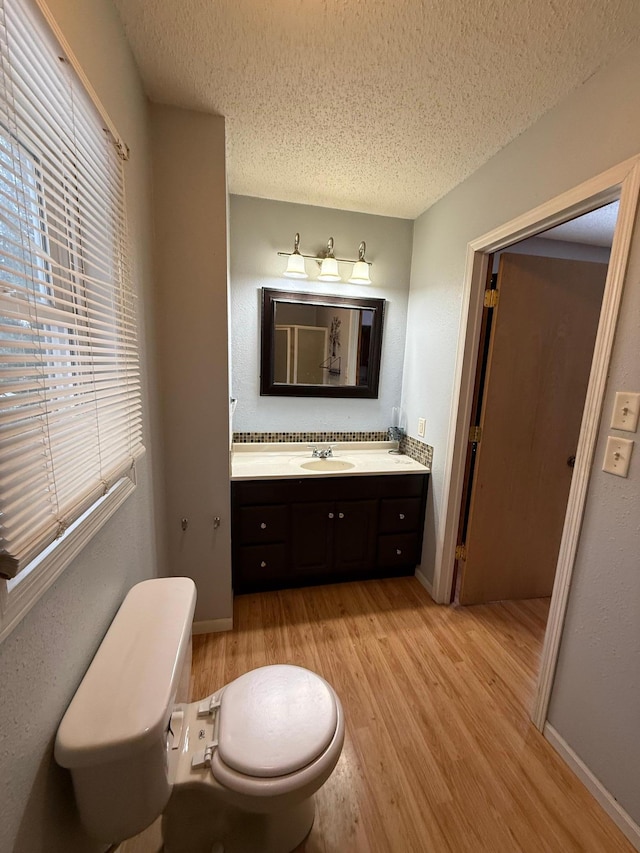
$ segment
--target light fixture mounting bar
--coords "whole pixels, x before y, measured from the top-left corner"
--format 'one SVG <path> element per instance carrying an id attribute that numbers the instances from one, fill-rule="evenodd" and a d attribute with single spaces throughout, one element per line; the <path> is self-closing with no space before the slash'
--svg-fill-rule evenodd
<path id="1" fill-rule="evenodd" d="M 297 253 L 306 259 L 313 260 L 320 264 L 322 263 L 323 258 L 315 255 L 309 255 L 301 253 Z M 339 262 L 353 264 L 357 262 L 357 259 L 348 259 L 336 257 L 335 260 Z M 288 257 L 295 253 L 290 252 L 278 251 L 277 254 L 279 256 L 284 256 Z M 373 266 L 373 262 L 364 260 L 369 266 Z"/>

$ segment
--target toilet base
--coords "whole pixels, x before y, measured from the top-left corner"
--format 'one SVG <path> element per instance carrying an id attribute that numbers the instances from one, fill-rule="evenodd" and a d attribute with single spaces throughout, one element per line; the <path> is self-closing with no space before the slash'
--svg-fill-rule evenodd
<path id="1" fill-rule="evenodd" d="M 192 789 L 184 792 L 174 790 L 162 819 L 162 832 L 164 843 L 164 853 L 210 853 L 214 850 L 224 853 L 291 853 L 307 836 L 311 830 L 315 815 L 315 805 L 313 796 L 285 809 L 268 813 L 249 813 L 230 806 L 212 806 L 211 798 Z"/>

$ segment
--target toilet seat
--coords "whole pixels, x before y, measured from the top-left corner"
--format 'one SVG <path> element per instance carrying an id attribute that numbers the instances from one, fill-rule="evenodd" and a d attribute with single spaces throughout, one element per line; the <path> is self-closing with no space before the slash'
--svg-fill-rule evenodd
<path id="1" fill-rule="evenodd" d="M 297 666 L 287 665 L 271 665 L 249 672 L 227 685 L 220 699 L 216 757 L 212 764 L 213 775 L 221 784 L 227 784 L 230 776 L 240 775 L 266 780 L 288 775 L 307 767 L 326 751 L 336 734 L 338 713 L 335 693 L 326 681 L 314 673 Z"/>

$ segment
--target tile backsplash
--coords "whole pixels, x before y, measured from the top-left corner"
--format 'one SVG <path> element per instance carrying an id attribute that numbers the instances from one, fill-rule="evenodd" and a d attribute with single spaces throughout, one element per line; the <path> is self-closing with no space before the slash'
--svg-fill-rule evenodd
<path id="1" fill-rule="evenodd" d="M 328 432 L 244 432 L 234 433 L 234 442 L 239 443 L 300 442 L 337 442 L 360 441 L 383 441 L 388 439 L 386 431 L 356 432 Z"/>
<path id="2" fill-rule="evenodd" d="M 238 432 L 233 434 L 233 442 L 238 443 L 274 443 L 305 442 L 312 443 L 316 442 L 385 441 L 389 439 L 386 431 L 364 431 L 342 432 L 335 432 Z M 412 437 L 404 436 L 400 443 L 400 452 L 431 468 L 433 456 L 433 448 L 429 445 Z"/>
<path id="3" fill-rule="evenodd" d="M 419 440 L 409 436 L 404 436 L 400 442 L 399 448 L 402 453 L 419 462 L 425 465 L 431 469 L 433 458 L 433 447 Z"/>

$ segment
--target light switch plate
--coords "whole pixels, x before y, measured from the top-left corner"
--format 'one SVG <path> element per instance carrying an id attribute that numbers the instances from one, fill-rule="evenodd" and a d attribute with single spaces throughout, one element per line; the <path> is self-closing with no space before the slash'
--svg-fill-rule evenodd
<path id="1" fill-rule="evenodd" d="M 425 433 L 426 426 L 426 422 L 425 418 L 418 418 L 418 429 L 417 429 L 419 438 L 420 437 L 424 437 Z"/>
<path id="2" fill-rule="evenodd" d="M 603 466 L 603 471 L 622 477 L 627 477 L 628 473 L 629 465 L 634 443 L 632 440 L 609 436 L 607 442 Z"/>
<path id="3" fill-rule="evenodd" d="M 616 393 L 613 413 L 611 423 L 611 428 L 621 430 L 632 432 L 636 432 L 638 425 L 638 421 L 640 410 L 640 393 L 620 391 Z"/>

